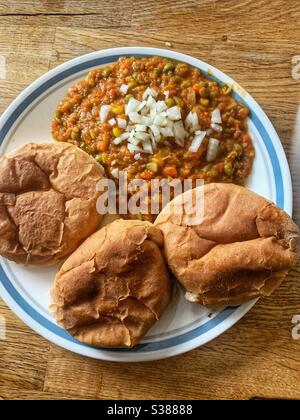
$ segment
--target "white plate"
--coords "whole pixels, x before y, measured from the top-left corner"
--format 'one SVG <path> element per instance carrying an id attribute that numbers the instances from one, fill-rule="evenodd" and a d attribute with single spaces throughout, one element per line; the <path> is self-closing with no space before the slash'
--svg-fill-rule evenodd
<path id="1" fill-rule="evenodd" d="M 292 210 L 292 189 L 290 173 L 285 155 L 277 134 L 268 118 L 253 98 L 228 76 L 206 63 L 186 55 L 167 50 L 150 48 L 133 47 L 106 50 L 92 53 L 72 60 L 52 70 L 28 87 L 12 104 L 0 119 L 0 131 L 1 155 L 29 141 L 40 142 L 51 141 L 50 125 L 56 106 L 66 93 L 67 89 L 93 69 L 115 61 L 121 56 L 149 56 L 158 55 L 179 60 L 197 67 L 214 79 L 233 85 L 234 95 L 248 106 L 251 112 L 249 126 L 257 153 L 252 174 L 247 187 L 271 200 L 291 214 Z M 53 283 L 56 268 L 25 268 L 1 258 L 0 275 L 0 295 L 15 313 L 30 327 L 45 338 L 62 347 L 85 356 L 112 361 L 146 361 L 160 359 L 183 353 L 206 343 L 218 336 L 232 326 L 248 312 L 255 302 L 250 302 L 237 308 L 228 308 L 212 314 L 209 310 L 197 305 L 186 302 L 180 292 L 161 319 L 151 330 L 140 345 L 130 350 L 101 350 L 84 345 L 76 341 L 57 325 L 48 310 L 49 298 L 48 292 Z"/>

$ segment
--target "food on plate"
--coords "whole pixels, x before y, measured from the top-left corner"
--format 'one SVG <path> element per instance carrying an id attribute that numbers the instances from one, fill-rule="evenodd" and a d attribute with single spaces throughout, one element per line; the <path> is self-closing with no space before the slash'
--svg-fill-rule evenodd
<path id="1" fill-rule="evenodd" d="M 99 231 L 86 240 L 66 261 L 57 275 L 52 293 L 52 304 L 50 308 L 54 313 L 59 324 L 63 327 L 73 336 L 80 341 L 96 347 L 131 347 L 137 344 L 161 315 L 169 303 L 171 295 L 171 285 L 168 270 L 162 254 L 163 242 L 162 233 L 150 223 L 142 221 L 118 220 Z"/>
<path id="2" fill-rule="evenodd" d="M 204 76 L 200 70 L 184 63 L 161 57 L 123 57 L 106 67 L 92 70 L 85 79 L 75 84 L 58 106 L 52 125 L 52 134 L 56 140 L 72 143 L 80 147 L 104 165 L 107 174 L 116 181 L 120 172 L 126 170 L 129 182 L 134 179 L 142 179 L 149 181 L 154 178 L 203 180 L 207 182 L 231 182 L 243 185 L 251 171 L 255 152 L 247 125 L 248 109 L 232 97 L 228 86 L 222 86 L 215 81 Z"/>
<path id="3" fill-rule="evenodd" d="M 212 183 L 203 187 L 204 210 L 203 217 L 195 217 L 195 210 L 200 204 L 198 200 L 197 206 L 192 207 L 189 203 L 196 202 L 198 189 L 191 190 L 178 197 L 168 205 L 157 219 L 155 224 L 164 233 L 165 253 L 170 269 L 187 292 L 185 297 L 190 301 L 213 307 L 229 305 L 235 306 L 257 297 L 268 296 L 279 286 L 288 272 L 296 263 L 298 250 L 299 230 L 288 214 L 261 196 L 243 187 L 232 184 Z"/>
<path id="4" fill-rule="evenodd" d="M 96 211 L 96 202 L 99 195 L 96 191 L 96 183 L 103 178 L 104 169 L 87 154 L 72 145 L 64 143 L 52 143 L 36 144 L 30 143 L 3 157 L 0 161 L 0 255 L 18 263 L 33 265 L 51 265 L 56 263 L 73 252 L 85 239 L 97 230 L 103 217 Z"/>

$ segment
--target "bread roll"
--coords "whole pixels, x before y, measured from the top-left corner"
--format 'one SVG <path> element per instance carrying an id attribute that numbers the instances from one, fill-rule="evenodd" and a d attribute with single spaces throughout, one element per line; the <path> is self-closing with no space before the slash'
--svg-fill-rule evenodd
<path id="1" fill-rule="evenodd" d="M 202 189 L 204 202 L 204 214 L 203 221 L 198 215 L 195 219 L 195 209 L 202 205 L 199 201 L 192 214 L 187 215 L 183 211 L 176 215 L 175 203 L 182 203 L 178 206 L 190 205 L 197 199 L 196 195 L 199 189 L 191 190 L 171 202 L 157 219 L 155 225 L 163 231 L 165 245 L 164 249 L 168 264 L 174 275 L 186 290 L 186 298 L 190 301 L 213 307 L 218 307 L 226 305 L 235 306 L 255 298 L 269 295 L 280 285 L 287 273 L 296 264 L 298 251 L 299 229 L 288 215 L 269 201 L 246 188 L 230 184 L 210 184 L 198 188 Z"/>
<path id="2" fill-rule="evenodd" d="M 171 293 L 171 287 L 168 270 L 161 251 L 163 244 L 163 238 L 161 232 L 148 222 L 124 220 L 118 220 L 103 228 L 88 239 L 67 260 L 57 275 L 52 293 L 52 304 L 50 308 L 60 325 L 79 341 L 98 347 L 132 347 L 140 341 L 149 329 L 160 317 L 170 301 Z"/>
<path id="3" fill-rule="evenodd" d="M 31 144 L 24 146 L 2 158 L 0 162 L 0 255 L 18 263 L 33 265 L 53 265 L 70 254 L 89 236 L 97 230 L 103 217 L 97 212 L 96 202 L 99 195 L 96 191 L 96 184 L 104 175 L 104 170 L 88 154 L 69 144 L 59 143 Z"/>

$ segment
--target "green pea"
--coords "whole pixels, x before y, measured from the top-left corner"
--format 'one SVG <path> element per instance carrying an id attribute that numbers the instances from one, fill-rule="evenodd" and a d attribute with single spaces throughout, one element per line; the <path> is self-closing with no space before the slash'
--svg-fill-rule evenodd
<path id="1" fill-rule="evenodd" d="M 213 168 L 207 172 L 206 173 L 207 176 L 211 178 L 214 178 L 218 176 L 218 171 L 215 169 Z"/>
<path id="2" fill-rule="evenodd" d="M 164 73 L 169 73 L 167 72 L 172 71 L 176 68 L 175 67 L 174 63 L 166 63 L 163 70 Z"/>
<path id="3" fill-rule="evenodd" d="M 243 154 L 243 148 L 240 144 L 236 143 L 235 143 L 233 147 L 234 151 L 236 151 L 239 157 Z"/>
<path id="4" fill-rule="evenodd" d="M 158 167 L 157 163 L 153 162 L 149 162 L 146 166 L 146 168 L 150 171 L 154 173 L 158 172 Z"/>
<path id="5" fill-rule="evenodd" d="M 206 99 L 207 99 L 209 95 L 208 94 L 207 88 L 203 87 L 201 88 L 199 93 L 201 98 Z"/>
<path id="6" fill-rule="evenodd" d="M 169 107 L 173 107 L 175 104 L 175 102 L 173 98 L 167 98 L 165 101 L 166 105 Z"/>
<path id="7" fill-rule="evenodd" d="M 207 99 L 201 98 L 200 100 L 200 104 L 205 107 L 208 107 L 210 103 L 209 99 Z"/>
<path id="8" fill-rule="evenodd" d="M 104 77 L 108 77 L 111 73 L 111 70 L 109 68 L 105 68 L 103 71 L 103 75 Z"/>
<path id="9" fill-rule="evenodd" d="M 223 93 L 227 95 L 229 95 L 231 93 L 232 89 L 232 87 L 227 85 L 224 85 L 222 88 Z"/>
<path id="10" fill-rule="evenodd" d="M 130 99 L 131 98 L 134 96 L 132 94 L 128 94 L 125 96 L 125 100 L 127 103 Z"/>
<path id="11" fill-rule="evenodd" d="M 99 154 L 95 156 L 95 159 L 98 163 L 102 163 L 102 156 Z"/>
<path id="12" fill-rule="evenodd" d="M 140 213 L 139 212 L 136 216 L 138 220 L 143 221 L 144 221 L 144 218 L 142 214 Z"/>
<path id="13" fill-rule="evenodd" d="M 128 84 L 128 88 L 131 89 L 135 88 L 137 86 L 137 82 L 135 81 L 133 81 Z"/>
<path id="14" fill-rule="evenodd" d="M 62 113 L 61 111 L 57 111 L 56 115 L 55 116 L 55 120 L 57 123 L 61 123 L 62 121 Z"/>
<path id="15" fill-rule="evenodd" d="M 211 164 L 206 165 L 203 169 L 203 170 L 205 173 L 209 172 L 212 168 L 213 165 Z"/>
<path id="16" fill-rule="evenodd" d="M 234 172 L 234 167 L 232 163 L 233 162 L 228 162 L 224 164 L 224 170 L 226 175 L 228 176 L 232 176 Z"/>
<path id="17" fill-rule="evenodd" d="M 191 85 L 190 81 L 185 80 L 185 82 L 184 80 L 181 84 L 181 88 L 186 88 L 190 87 L 190 83 Z"/>
<path id="18" fill-rule="evenodd" d="M 76 126 L 75 126 L 72 131 L 71 136 L 72 140 L 77 141 L 80 137 L 80 131 L 78 127 Z"/>

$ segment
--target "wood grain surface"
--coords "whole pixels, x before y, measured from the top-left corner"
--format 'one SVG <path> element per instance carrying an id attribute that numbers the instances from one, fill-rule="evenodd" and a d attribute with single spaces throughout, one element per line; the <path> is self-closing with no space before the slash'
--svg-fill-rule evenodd
<path id="1" fill-rule="evenodd" d="M 109 47 L 142 45 L 166 48 L 165 43 L 170 42 L 174 50 L 189 54 L 208 62 L 227 73 L 249 91 L 265 110 L 280 136 L 292 169 L 294 181 L 295 220 L 300 224 L 300 80 L 292 79 L 292 57 L 300 55 L 300 2 L 296 0 L 209 0 L 187 1 L 167 0 L 111 1 L 93 0 L 76 1 L 34 0 L 28 1 L 0 0 L 0 54 L 6 61 L 6 80 L 0 80 L 0 113 L 33 80 L 58 64 L 82 54 Z M 281 288 L 272 297 L 259 302 L 237 325 L 210 344 L 181 356 L 158 362 L 131 364 L 119 364 L 90 360 L 61 349 L 41 338 L 27 327 L 0 300 L 0 316 L 6 320 L 6 340 L 0 340 L 0 399 L 201 399 L 300 398 L 300 340 L 292 340 L 292 317 L 300 313 L 300 265 L 298 264 Z"/>

